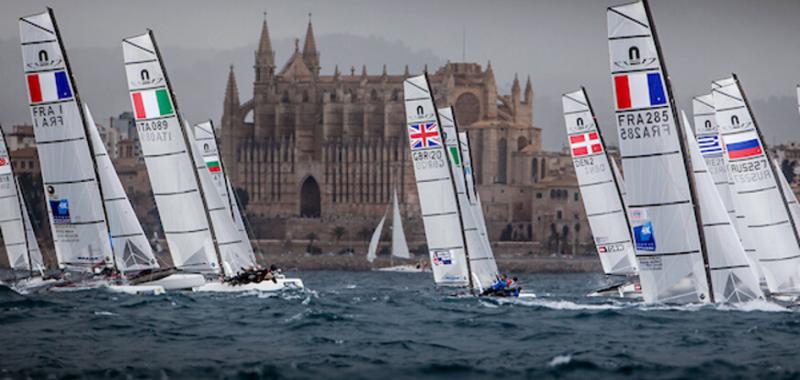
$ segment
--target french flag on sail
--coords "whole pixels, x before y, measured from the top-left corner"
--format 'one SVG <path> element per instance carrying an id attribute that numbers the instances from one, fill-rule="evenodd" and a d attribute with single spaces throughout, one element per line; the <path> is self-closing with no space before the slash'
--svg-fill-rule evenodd
<path id="1" fill-rule="evenodd" d="M 617 110 L 635 109 L 663 105 L 667 103 L 666 95 L 660 72 L 652 72 L 650 73 L 636 73 L 620 75 L 614 77 L 614 84 L 616 93 Z"/>
<path id="2" fill-rule="evenodd" d="M 29 92 L 30 100 L 32 104 L 55 101 L 73 97 L 67 76 L 65 71 L 57 71 L 34 74 L 29 74 L 26 78 Z"/>
<path id="3" fill-rule="evenodd" d="M 733 159 L 746 158 L 761 155 L 763 151 L 760 144 L 759 145 L 758 136 L 753 131 L 745 133 L 728 136 L 724 138 L 727 151 L 728 151 L 729 159 Z"/>

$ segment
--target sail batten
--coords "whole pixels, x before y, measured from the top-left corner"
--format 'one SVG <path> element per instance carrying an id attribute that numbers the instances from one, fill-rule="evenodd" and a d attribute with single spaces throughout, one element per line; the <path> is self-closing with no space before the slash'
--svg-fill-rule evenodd
<path id="1" fill-rule="evenodd" d="M 599 258 L 605 274 L 610 275 L 634 275 L 638 273 L 636 256 L 630 226 L 626 215 L 623 193 L 620 183 L 618 170 L 607 154 L 601 132 L 595 122 L 595 118 L 584 89 L 563 95 L 562 102 L 568 141 L 570 145 L 570 151 L 582 198 Z"/>
<path id="2" fill-rule="evenodd" d="M 78 93 L 52 11 L 21 18 L 19 22 L 23 62 L 31 114 L 45 192 L 49 220 L 59 267 L 86 271 L 97 266 L 113 266 L 114 263 L 105 211 L 96 167 L 87 135 L 86 121 Z"/>
<path id="3" fill-rule="evenodd" d="M 683 148 L 683 136 L 674 112 L 671 90 L 649 11 L 643 1 L 608 8 L 607 16 L 611 74 L 620 153 L 625 172 L 626 198 L 634 243 L 639 264 L 639 273 L 643 297 L 646 303 L 665 302 L 709 302 L 712 297 L 705 263 L 702 232 L 699 227 L 700 218 L 695 207 L 693 186 L 689 178 L 689 166 Z"/>
<path id="4" fill-rule="evenodd" d="M 408 135 L 424 228 L 435 282 L 440 285 L 451 286 L 465 286 L 471 283 L 468 268 L 464 238 L 462 232 L 458 204 L 441 133 L 440 124 L 426 74 L 409 78 L 404 81 L 404 97 Z"/>

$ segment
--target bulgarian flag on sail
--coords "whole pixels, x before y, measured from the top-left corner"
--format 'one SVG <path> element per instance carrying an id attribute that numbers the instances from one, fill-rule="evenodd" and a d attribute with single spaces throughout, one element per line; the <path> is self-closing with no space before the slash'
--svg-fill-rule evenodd
<path id="1" fill-rule="evenodd" d="M 131 93 L 136 119 L 146 119 L 171 115 L 174 112 L 168 92 L 164 87 L 160 89 L 146 90 Z"/>
<path id="2" fill-rule="evenodd" d="M 221 168 L 218 156 L 207 156 L 209 157 L 204 157 L 204 160 L 209 171 L 209 172 L 213 173 L 217 173 L 221 172 Z"/>

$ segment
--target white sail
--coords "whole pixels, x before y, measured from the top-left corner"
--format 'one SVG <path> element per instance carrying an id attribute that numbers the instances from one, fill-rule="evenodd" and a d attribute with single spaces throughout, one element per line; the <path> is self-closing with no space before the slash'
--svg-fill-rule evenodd
<path id="1" fill-rule="evenodd" d="M 35 136 L 52 234 L 59 267 L 86 270 L 98 265 L 113 266 L 113 261 L 108 228 L 90 145 L 87 139 L 85 121 L 78 94 L 52 12 L 48 11 L 43 13 L 21 18 L 19 22 L 24 69 Z"/>
<path id="2" fill-rule="evenodd" d="M 167 77 L 151 32 L 124 39 L 122 43 L 128 84 L 142 150 L 156 204 L 174 265 L 181 269 L 198 272 L 219 272 L 219 265 L 209 221 L 199 187 L 199 179 L 192 160 L 187 149 L 187 138 L 184 133 Z"/>
<path id="3" fill-rule="evenodd" d="M 219 194 L 217 185 L 213 179 L 206 163 L 198 150 L 193 128 L 186 123 L 186 133 L 190 142 L 190 148 L 201 185 L 207 211 L 211 221 L 218 251 L 222 260 L 223 273 L 227 276 L 232 276 L 249 267 L 254 267 L 256 263 L 250 249 L 249 241 L 243 241 L 242 236 L 236 228 L 230 209 L 226 200 Z"/>
<path id="4" fill-rule="evenodd" d="M 458 132 L 459 142 L 461 148 L 463 167 L 464 179 L 466 183 L 467 193 L 469 200 L 469 205 L 473 212 L 482 241 L 487 253 L 494 257 L 486 226 L 486 223 L 479 194 L 475 184 L 474 169 L 472 162 L 470 147 L 469 136 L 467 132 Z"/>
<path id="5" fill-rule="evenodd" d="M 94 155 L 103 192 L 103 199 L 107 212 L 113 250 L 118 270 L 124 272 L 158 268 L 159 267 L 151 247 L 107 152 L 88 106 L 84 105 L 84 110 L 86 117 L 90 140 L 94 149 Z"/>
<path id="6" fill-rule="evenodd" d="M 445 146 L 449 154 L 451 171 L 453 177 L 458 204 L 462 219 L 463 234 L 466 239 L 466 245 L 470 269 L 474 286 L 480 290 L 487 288 L 495 281 L 497 274 L 497 267 L 491 249 L 485 245 L 474 209 L 470 203 L 463 165 L 463 156 L 458 136 L 457 126 L 452 107 L 438 109 L 441 125 L 445 138 Z"/>
<path id="7" fill-rule="evenodd" d="M 255 264 L 255 257 L 249 237 L 245 228 L 237 200 L 228 177 L 225 171 L 219 151 L 214 127 L 211 120 L 194 126 L 194 131 L 197 148 L 201 154 L 208 174 L 212 180 L 216 188 L 217 192 L 222 199 L 227 212 L 231 214 L 237 230 L 243 243 L 240 248 L 244 250 L 243 254 L 251 261 Z"/>
<path id="8" fill-rule="evenodd" d="M 45 265 L 36 235 L 35 235 L 29 214 L 29 210 L 22 194 L 19 181 L 16 181 L 16 186 L 21 210 L 21 214 L 23 219 L 27 242 L 30 270 L 35 271 L 42 271 L 45 269 Z"/>
<path id="9" fill-rule="evenodd" d="M 29 242 L 25 233 L 25 226 L 22 213 L 24 212 L 20 202 L 21 194 L 18 190 L 3 132 L 0 129 L 0 229 L 11 269 L 27 271 L 32 269 L 28 256 L 29 251 L 28 247 Z"/>
<path id="10" fill-rule="evenodd" d="M 386 215 L 384 214 L 375 230 L 372 235 L 368 248 L 367 259 L 370 263 L 374 261 L 377 255 L 377 250 L 380 239 L 385 221 Z"/>
<path id="11" fill-rule="evenodd" d="M 781 170 L 780 165 L 776 158 L 773 162 L 774 169 L 780 182 L 780 186 L 790 213 L 795 230 L 800 234 L 800 212 L 800 205 L 797 198 L 784 174 Z"/>
<path id="12" fill-rule="evenodd" d="M 616 162 L 613 157 L 609 156 L 609 160 L 611 163 L 612 171 L 615 179 L 616 179 L 620 193 L 622 197 L 623 203 L 624 204 L 626 200 L 626 195 L 627 191 L 625 185 L 624 179 L 618 166 Z"/>
<path id="13" fill-rule="evenodd" d="M 637 261 L 624 201 L 614 171 L 611 160 L 607 155 L 602 137 L 585 91 L 582 89 L 562 96 L 562 102 L 568 141 L 581 195 L 599 258 L 605 275 L 637 275 Z"/>
<path id="14" fill-rule="evenodd" d="M 407 259 L 411 258 L 402 224 L 402 220 L 398 204 L 397 191 L 394 189 L 393 196 L 393 208 L 392 231 L 392 248 L 391 255 L 397 257 Z"/>
<path id="15" fill-rule="evenodd" d="M 786 205 L 759 131 L 736 77 L 729 78 L 713 82 L 712 90 L 717 122 L 722 140 L 725 146 L 728 168 L 733 180 L 734 197 L 737 213 L 744 215 L 752 244 L 756 251 L 760 269 L 771 293 L 800 293 L 800 246 Z"/>
<path id="16" fill-rule="evenodd" d="M 727 211 L 711 173 L 692 130 L 691 125 L 683 112 L 683 127 L 686 134 L 698 196 L 697 202 L 700 209 L 706 243 L 711 282 L 711 287 L 716 302 L 742 302 L 758 299 L 763 299 L 763 294 L 760 288 L 758 274 L 751 266 L 757 264 L 749 259 L 737 234 L 734 224 L 735 218 Z"/>
<path id="17" fill-rule="evenodd" d="M 426 74 L 409 78 L 404 81 L 404 96 L 411 155 L 413 162 L 422 218 L 433 270 L 434 280 L 438 285 L 457 286 L 469 285 L 470 281 L 468 274 L 464 241 L 461 229 L 461 222 L 454 188 L 440 130 L 440 125 Z"/>
<path id="18" fill-rule="evenodd" d="M 629 214 L 639 266 L 640 281 L 645 302 L 709 302 L 707 274 L 704 265 L 703 250 L 688 170 L 682 146 L 682 137 L 671 104 L 671 95 L 649 15 L 645 3 L 637 2 L 608 8 L 607 14 L 610 63 L 621 157 L 624 168 Z"/>

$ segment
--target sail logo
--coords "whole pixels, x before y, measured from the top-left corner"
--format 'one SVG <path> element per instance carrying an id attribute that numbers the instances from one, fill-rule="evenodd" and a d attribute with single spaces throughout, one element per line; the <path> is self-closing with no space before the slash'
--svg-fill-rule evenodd
<path id="1" fill-rule="evenodd" d="M 40 50 L 37 54 L 38 61 L 29 63 L 25 63 L 27 67 L 33 70 L 41 70 L 49 68 L 60 65 L 64 61 L 60 58 L 54 59 L 49 59 L 49 54 L 47 50 Z"/>
<path id="2" fill-rule="evenodd" d="M 761 155 L 763 151 L 756 135 L 752 132 L 734 135 L 726 137 L 725 145 L 728 152 L 729 159 L 734 159 L 747 158 Z"/>
<path id="3" fill-rule="evenodd" d="M 656 244 L 654 232 L 653 225 L 651 221 L 648 220 L 643 223 L 634 227 L 634 237 L 636 245 L 636 249 L 642 251 L 656 251 Z"/>
<path id="4" fill-rule="evenodd" d="M 441 147 L 441 137 L 437 123 L 432 122 L 430 123 L 410 124 L 408 127 L 408 131 L 410 142 L 411 150 L 415 150 L 436 147 Z"/>
<path id="5" fill-rule="evenodd" d="M 719 141 L 719 135 L 710 135 L 708 136 L 697 136 L 697 143 L 701 153 L 704 156 L 715 156 L 721 154 L 723 151 L 722 147 Z"/>
<path id="6" fill-rule="evenodd" d="M 47 73 L 31 74 L 27 75 L 26 78 L 29 94 L 31 104 L 56 101 L 72 98 L 73 94 L 65 71 L 56 71 Z"/>
<path id="7" fill-rule="evenodd" d="M 141 79 L 137 81 L 131 81 L 132 86 L 137 87 L 152 86 L 160 84 L 164 82 L 164 78 L 161 76 L 155 78 L 151 78 L 149 70 L 145 69 L 141 69 L 139 77 Z"/>
<path id="8" fill-rule="evenodd" d="M 453 263 L 451 254 L 447 251 L 432 251 L 432 255 L 433 259 L 432 260 L 434 265 L 450 265 Z"/>
<path id="9" fill-rule="evenodd" d="M 133 105 L 136 119 L 146 119 L 171 115 L 174 111 L 167 90 L 162 88 L 163 89 L 158 89 L 133 92 L 131 95 Z"/>
<path id="10" fill-rule="evenodd" d="M 628 50 L 628 59 L 626 60 L 615 61 L 614 65 L 622 69 L 634 69 L 638 68 L 642 66 L 648 66 L 653 64 L 657 61 L 655 57 L 647 58 L 641 58 L 641 54 L 639 48 L 636 46 L 631 46 Z"/>
<path id="11" fill-rule="evenodd" d="M 54 224 L 67 224 L 71 223 L 70 213 L 69 208 L 69 203 L 67 199 L 61 199 L 59 200 L 49 200 L 50 207 L 53 221 Z"/>
<path id="12" fill-rule="evenodd" d="M 614 84 L 616 96 L 616 105 L 619 110 L 635 109 L 664 105 L 668 104 L 660 72 L 652 72 L 650 73 L 639 73 L 620 75 L 614 77 Z"/>
<path id="13" fill-rule="evenodd" d="M 569 136 L 571 150 L 573 157 L 579 157 L 591 154 L 599 153 L 603 151 L 602 145 L 600 142 L 599 136 L 597 132 L 587 133 Z"/>
<path id="14" fill-rule="evenodd" d="M 9 159 L 5 157 L 0 157 L 0 175 L 4 175 L 12 173 L 11 172 L 11 168 Z"/>

